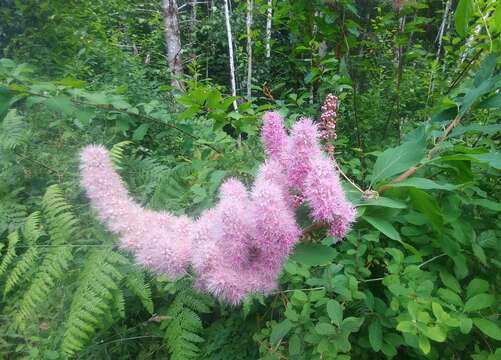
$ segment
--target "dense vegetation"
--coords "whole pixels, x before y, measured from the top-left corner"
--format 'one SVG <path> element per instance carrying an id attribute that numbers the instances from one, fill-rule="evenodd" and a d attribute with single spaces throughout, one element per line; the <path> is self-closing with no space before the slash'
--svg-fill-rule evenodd
<path id="1" fill-rule="evenodd" d="M 500 120 L 501 110 L 501 3 L 492 0 L 402 1 L 386 2 L 339 0 L 178 1 L 178 14 L 183 72 L 179 87 L 173 82 L 165 50 L 163 13 L 160 1 L 106 0 L 86 1 L 2 0 L 0 16 L 0 358 L 13 359 L 362 359 L 501 359 L 501 183 Z M 100 143 L 111 149 L 114 163 L 136 199 L 147 207 L 196 216 L 215 203 L 218 186 L 230 175 L 250 184 L 264 157 L 259 137 L 262 113 L 271 109 L 284 114 L 288 127 L 303 115 L 319 119 L 322 103 L 329 92 L 339 97 L 334 157 L 345 175 L 347 195 L 357 208 L 357 221 L 343 241 L 327 235 L 324 228 L 313 225 L 305 206 L 298 207 L 297 216 L 307 233 L 283 267 L 279 288 L 269 296 L 251 295 L 238 307 L 193 290 L 189 275 L 176 282 L 138 267 L 127 254 L 117 250 L 117 238 L 99 222 L 79 184 L 78 153 L 85 144 Z M 234 54 L 230 59 L 224 5 L 228 5 Z M 232 94 L 230 60 L 234 60 L 235 98 Z M 268 43 L 266 27 L 272 25 Z M 250 6 L 253 17 L 248 30 Z"/>

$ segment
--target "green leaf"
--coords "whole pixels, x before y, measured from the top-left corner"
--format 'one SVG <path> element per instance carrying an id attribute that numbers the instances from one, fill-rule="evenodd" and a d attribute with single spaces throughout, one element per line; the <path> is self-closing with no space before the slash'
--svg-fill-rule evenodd
<path id="1" fill-rule="evenodd" d="M 496 67 L 497 55 L 493 53 L 491 53 L 484 59 L 480 65 L 479 69 L 476 74 L 474 80 L 474 87 L 478 87 L 487 80 L 492 77 L 493 74 Z"/>
<path id="2" fill-rule="evenodd" d="M 449 273 L 442 270 L 439 274 L 441 280 L 444 284 L 445 285 L 456 293 L 460 293 L 461 292 L 461 288 L 459 283 L 456 278 Z"/>
<path id="3" fill-rule="evenodd" d="M 417 189 L 410 189 L 409 192 L 410 197 L 413 207 L 424 215 L 430 222 L 432 226 L 437 232 L 441 232 L 443 224 L 443 218 L 441 210 L 436 199 L 431 195 L 421 190 Z"/>
<path id="4" fill-rule="evenodd" d="M 286 319 L 284 320 L 273 327 L 270 337 L 270 343 L 271 343 L 273 347 L 275 347 L 279 344 L 283 337 L 285 337 L 290 330 L 292 329 L 293 325 L 293 324 L 290 320 Z"/>
<path id="5" fill-rule="evenodd" d="M 416 141 L 407 142 L 397 147 L 387 149 L 379 155 L 375 163 L 372 174 L 371 185 L 386 179 L 403 172 L 412 166 L 417 165 L 423 158 L 425 153 L 426 145 L 424 138 Z"/>
<path id="6" fill-rule="evenodd" d="M 497 4 L 495 11 L 494 20 L 495 18 L 495 25 L 497 32 L 501 33 L 501 2 L 498 1 Z"/>
<path id="7" fill-rule="evenodd" d="M 298 290 L 294 290 L 293 294 L 293 298 L 299 301 L 300 302 L 304 303 L 308 301 L 308 298 L 304 291 Z"/>
<path id="8" fill-rule="evenodd" d="M 388 184 L 394 187 L 414 187 L 419 189 L 430 190 L 437 189 L 450 191 L 455 190 L 458 186 L 448 183 L 441 184 L 429 179 L 423 178 L 410 178 L 401 182 Z"/>
<path id="9" fill-rule="evenodd" d="M 374 351 L 378 352 L 379 350 L 380 352 L 383 342 L 383 338 L 382 327 L 379 321 L 380 320 L 374 319 L 369 326 L 368 331 L 369 329 L 369 340 L 370 344 Z"/>
<path id="10" fill-rule="evenodd" d="M 421 328 L 421 329 L 424 335 L 431 339 L 432 340 L 439 342 L 444 342 L 446 339 L 446 334 L 443 329 L 438 326 L 429 327 L 425 326 Z"/>
<path id="11" fill-rule="evenodd" d="M 349 317 L 345 319 L 344 319 L 341 325 L 341 330 L 342 328 L 343 332 L 347 332 L 349 333 L 358 331 L 360 327 L 363 323 L 365 318 Z"/>
<path id="12" fill-rule="evenodd" d="M 455 305 L 462 307 L 463 303 L 461 297 L 449 289 L 441 288 L 438 290 L 438 295 L 444 300 L 449 303 Z"/>
<path id="13" fill-rule="evenodd" d="M 501 341 L 501 330 L 497 324 L 489 320 L 481 318 L 475 318 L 474 317 L 473 322 L 477 328 L 479 328 L 481 332 L 490 337 L 496 340 Z"/>
<path id="14" fill-rule="evenodd" d="M 407 206 L 405 203 L 400 201 L 384 197 L 379 197 L 363 202 L 362 202 L 356 206 L 360 207 L 369 206 L 377 206 L 393 208 L 402 209 L 406 208 Z"/>
<path id="15" fill-rule="evenodd" d="M 473 11 L 473 7 L 472 0 L 460 0 L 458 4 L 454 15 L 455 27 L 457 33 L 462 37 L 464 37 L 468 28 L 468 23 L 472 15 Z"/>
<path id="16" fill-rule="evenodd" d="M 431 348 L 430 342 L 429 341 L 427 337 L 421 336 L 419 338 L 419 347 L 424 354 L 428 354 L 430 352 Z"/>
<path id="17" fill-rule="evenodd" d="M 497 93 L 479 103 L 477 107 L 478 108 L 493 108 L 497 109 L 501 108 L 501 93 Z M 487 125 L 484 127 L 488 127 L 485 132 L 485 133 L 490 134 L 492 134 L 492 131 L 498 132 L 501 125 L 497 124 L 493 124 L 491 125 Z"/>
<path id="18" fill-rule="evenodd" d="M 336 333 L 337 331 L 335 327 L 331 324 L 323 322 L 322 323 L 318 323 L 315 327 L 315 329 L 319 335 L 332 335 Z"/>
<path id="19" fill-rule="evenodd" d="M 145 136 L 146 135 L 149 128 L 149 124 L 145 123 L 143 123 L 138 128 L 137 127 L 133 133 L 133 140 L 136 141 L 142 141 Z"/>
<path id="20" fill-rule="evenodd" d="M 471 204 L 483 207 L 493 211 L 501 211 L 501 203 L 492 201 L 487 199 L 474 199 L 470 200 L 470 202 Z"/>
<path id="21" fill-rule="evenodd" d="M 63 113 L 64 114 L 69 114 L 73 113 L 74 109 L 73 105 L 69 97 L 62 95 L 51 98 L 49 98 L 45 103 L 51 110 Z"/>
<path id="22" fill-rule="evenodd" d="M 472 312 L 480 310 L 488 307 L 492 305 L 493 304 L 495 299 L 493 295 L 487 294 L 479 294 L 474 296 L 467 300 L 464 307 L 464 311 L 467 312 Z"/>
<path id="23" fill-rule="evenodd" d="M 492 135 L 497 133 L 501 131 L 501 124 L 491 124 L 487 125 L 475 124 L 470 125 L 466 126 L 459 125 L 450 133 L 449 137 L 459 136 L 465 133 L 470 132 L 483 133 L 488 135 Z M 495 96 L 499 95 L 500 105 L 501 108 L 501 93 Z"/>
<path id="24" fill-rule="evenodd" d="M 391 239 L 399 241 L 401 241 L 401 238 L 398 232 L 392 224 L 388 221 L 384 219 L 376 217 L 363 215 L 363 219 L 364 219 L 371 225 L 385 235 Z"/>
<path id="25" fill-rule="evenodd" d="M 414 331 L 415 327 L 414 323 L 413 323 L 410 321 L 402 321 L 400 322 L 399 322 L 396 328 L 399 331 L 405 333 L 411 333 Z"/>
<path id="26" fill-rule="evenodd" d="M 469 154 L 468 156 L 472 158 L 481 162 L 486 162 L 490 166 L 496 169 L 500 170 L 501 168 L 501 152 L 489 152 L 491 153 L 479 154 Z"/>
<path id="27" fill-rule="evenodd" d="M 319 244 L 306 244 L 302 243 L 297 245 L 291 258 L 296 261 L 309 266 L 316 266 L 330 264 L 336 255 L 336 250 L 331 247 Z"/>
<path id="28" fill-rule="evenodd" d="M 301 352 L 301 341 L 300 337 L 296 334 L 294 334 L 290 337 L 289 342 L 289 355 L 293 356 L 295 355 L 299 355 Z"/>
<path id="29" fill-rule="evenodd" d="M 340 326 L 342 322 L 343 318 L 343 310 L 341 306 L 336 300 L 330 299 L 329 299 L 326 306 L 328 315 L 332 322 L 338 326 Z"/>
<path id="30" fill-rule="evenodd" d="M 442 321 L 444 321 L 448 319 L 449 317 L 449 315 L 445 312 L 440 304 L 435 302 L 432 302 L 432 311 L 437 320 Z"/>
<path id="31" fill-rule="evenodd" d="M 469 298 L 475 295 L 479 294 L 484 293 L 488 290 L 489 286 L 488 282 L 482 279 L 478 278 L 473 278 L 475 279 L 471 280 L 467 287 L 466 291 L 467 293 L 467 298 Z"/>
<path id="32" fill-rule="evenodd" d="M 473 323 L 471 319 L 465 317 L 461 317 L 463 318 L 460 318 L 460 331 L 464 334 L 468 334 L 471 330 Z"/>

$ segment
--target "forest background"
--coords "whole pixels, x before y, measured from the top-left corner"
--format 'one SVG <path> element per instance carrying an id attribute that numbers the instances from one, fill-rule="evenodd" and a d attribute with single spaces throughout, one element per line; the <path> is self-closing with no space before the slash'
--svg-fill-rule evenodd
<path id="1" fill-rule="evenodd" d="M 111 0 L 80 1 L 52 0 L 0 0 L 0 358 L 11 359 L 393 359 L 501 359 L 501 301 L 500 134 L 501 83 L 500 64 L 501 3 L 494 0 L 366 1 L 339 0 L 153 1 Z M 278 290 L 269 296 L 251 295 L 239 306 L 232 306 L 192 289 L 189 276 L 175 282 L 137 267 L 128 255 L 117 250 L 117 238 L 100 225 L 79 184 L 78 153 L 87 144 L 100 143 L 112 150 L 113 161 L 135 198 L 147 207 L 196 216 L 214 203 L 219 184 L 231 175 L 250 184 L 264 156 L 259 137 L 262 113 L 272 109 L 284 115 L 288 127 L 303 115 L 319 120 L 323 101 L 329 92 L 337 96 L 336 139 L 331 141 L 349 199 L 357 206 L 357 222 L 342 242 L 313 226 L 306 207 L 301 206 L 296 214 L 302 226 L 311 229 L 284 265 Z"/>

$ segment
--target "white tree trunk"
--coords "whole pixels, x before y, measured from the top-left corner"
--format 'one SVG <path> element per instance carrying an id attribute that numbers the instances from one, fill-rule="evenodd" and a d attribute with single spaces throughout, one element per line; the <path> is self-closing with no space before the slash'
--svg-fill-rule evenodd
<path id="1" fill-rule="evenodd" d="M 253 0 L 247 0 L 247 12 L 246 23 L 247 45 L 247 99 L 250 100 L 252 95 L 252 32 L 253 10 Z"/>
<path id="2" fill-rule="evenodd" d="M 190 0 L 191 10 L 191 30 L 192 32 L 191 36 L 193 40 L 196 40 L 197 12 L 197 1 L 199 0 Z"/>
<path id="3" fill-rule="evenodd" d="M 266 58 L 270 58 L 271 54 L 271 39 L 272 19 L 272 10 L 273 12 L 272 5 L 272 0 L 268 0 L 267 5 L 268 5 L 267 9 L 266 28 L 265 49 Z"/>
<path id="4" fill-rule="evenodd" d="M 225 14 L 226 26 L 228 42 L 228 46 L 230 66 L 230 72 L 231 86 L 232 96 L 236 96 L 236 90 L 235 69 L 233 51 L 233 41 L 231 29 L 229 9 L 228 0 L 224 0 L 224 10 Z M 233 103 L 234 110 L 237 111 L 237 104 L 236 99 Z"/>
<path id="5" fill-rule="evenodd" d="M 178 20 L 178 10 L 176 0 L 163 0 L 163 11 L 164 27 L 165 43 L 170 72 L 171 74 L 171 85 L 179 89 L 183 89 L 182 79 L 183 71 L 181 53 L 181 44 Z"/>
<path id="6" fill-rule="evenodd" d="M 447 0 L 443 16 L 441 25 L 439 30 L 438 39 L 438 46 L 436 60 L 438 64 L 438 62 L 440 58 L 442 46 L 443 36 L 446 28 L 448 16 L 450 10 L 451 0 Z"/>

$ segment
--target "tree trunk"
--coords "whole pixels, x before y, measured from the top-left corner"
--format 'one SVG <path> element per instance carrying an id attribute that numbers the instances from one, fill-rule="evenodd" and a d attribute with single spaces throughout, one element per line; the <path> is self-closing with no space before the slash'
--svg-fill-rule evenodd
<path id="1" fill-rule="evenodd" d="M 226 24 L 227 35 L 230 66 L 230 72 L 231 88 L 232 96 L 236 96 L 236 90 L 235 69 L 233 51 L 233 42 L 231 29 L 229 9 L 228 0 L 224 0 L 224 8 Z M 234 110 L 237 111 L 237 105 L 236 100 L 233 103 Z"/>
<path id="2" fill-rule="evenodd" d="M 163 10 L 164 26 L 165 44 L 170 73 L 171 73 L 171 84 L 176 88 L 182 90 L 183 88 L 182 78 L 183 74 L 181 51 L 181 44 L 178 20 L 178 12 L 176 0 L 163 0 Z"/>
<path id="3" fill-rule="evenodd" d="M 268 0 L 267 5 L 268 5 L 267 9 L 266 28 L 265 49 L 266 58 L 270 58 L 271 54 L 271 38 L 272 18 L 272 0 Z"/>
<path id="4" fill-rule="evenodd" d="M 252 95 L 252 34 L 253 8 L 253 0 L 247 0 L 247 12 L 246 23 L 247 45 L 247 99 L 250 100 Z"/>

